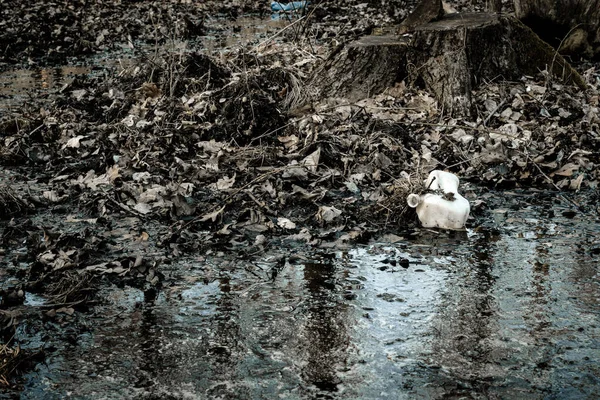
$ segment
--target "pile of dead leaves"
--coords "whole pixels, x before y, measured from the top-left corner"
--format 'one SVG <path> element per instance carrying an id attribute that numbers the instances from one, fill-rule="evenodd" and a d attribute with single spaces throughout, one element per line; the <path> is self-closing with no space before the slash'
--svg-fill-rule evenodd
<path id="1" fill-rule="evenodd" d="M 247 2 L 228 3 L 215 1 L 193 2 L 172 1 L 168 2 L 128 1 L 119 0 L 96 2 L 58 0 L 39 2 L 24 2 L 12 0 L 0 0 L 0 58 L 10 62 L 21 63 L 26 60 L 30 63 L 49 63 L 64 62 L 68 57 L 79 56 L 113 50 L 124 43 L 131 45 L 142 43 L 163 43 L 176 38 L 193 40 L 205 34 L 204 20 L 208 13 L 218 12 L 233 16 L 241 12 L 262 11 L 268 9 L 266 4 Z"/>
<path id="2" fill-rule="evenodd" d="M 21 129 L 5 137 L 2 162 L 41 168 L 49 175 L 43 193 L 23 197 L 51 207 L 76 203 L 92 218 L 107 218 L 118 214 L 165 223 L 165 233 L 159 243 L 177 253 L 219 246 L 259 246 L 272 234 L 316 245 L 334 229 L 338 238 L 346 231 L 358 232 L 358 237 L 411 222 L 413 215 L 406 213 L 406 194 L 418 190 L 424 176 L 434 168 L 451 170 L 472 181 L 497 186 L 529 185 L 577 190 L 598 187 L 598 137 L 597 74 L 592 67 L 585 75 L 591 88 L 587 94 L 552 82 L 525 78 L 522 82 L 482 86 L 475 95 L 479 112 L 474 120 L 450 119 L 441 114 L 436 101 L 428 94 L 400 84 L 380 95 L 349 104 L 342 100 L 312 99 L 301 83 L 311 72 L 319 58 L 309 57 L 299 46 L 275 44 L 230 53 L 219 60 L 197 52 L 166 52 L 140 66 L 130 67 L 107 79 L 80 79 L 64 89 L 54 105 L 43 109 Z M 284 55 L 276 57 L 275 48 Z"/>

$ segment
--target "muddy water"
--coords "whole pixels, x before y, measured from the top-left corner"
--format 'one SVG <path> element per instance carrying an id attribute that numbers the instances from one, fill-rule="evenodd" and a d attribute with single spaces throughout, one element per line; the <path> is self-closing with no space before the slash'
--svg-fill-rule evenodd
<path id="1" fill-rule="evenodd" d="M 0 72 L 0 113 L 9 113 L 11 109 L 18 110 L 21 104 L 26 104 L 30 98 L 41 99 L 49 99 L 51 94 L 56 94 L 64 85 L 69 83 L 78 77 L 104 73 L 108 70 L 130 65 L 133 61 L 132 54 L 120 58 L 115 55 L 108 58 L 104 57 L 84 60 L 80 60 L 72 65 L 68 65 L 49 67 L 18 68 Z"/>
<path id="2" fill-rule="evenodd" d="M 283 247 L 258 261 L 238 260 L 226 255 L 202 255 L 195 259 L 173 260 L 162 268 L 166 277 L 163 289 L 155 300 L 134 288 L 107 285 L 97 297 L 103 302 L 87 313 L 75 312 L 74 321 L 61 325 L 53 321 L 34 327 L 24 320 L 17 335 L 23 348 L 45 347 L 47 359 L 27 375 L 22 399 L 220 398 L 225 399 L 321 398 L 340 399 L 431 399 L 444 398 L 569 399 L 594 398 L 600 389 L 599 255 L 590 252 L 599 246 L 600 221 L 596 212 L 578 212 L 570 219 L 561 213 L 569 206 L 550 194 L 531 204 L 538 193 L 492 193 L 489 202 L 495 205 L 470 224 L 470 230 L 464 234 L 424 231 L 411 232 L 394 244 L 382 241 L 338 251 Z M 60 87 L 75 75 L 91 73 L 89 67 L 64 66 L 58 68 L 8 71 L 0 75 L 0 113 L 5 102 L 32 90 L 43 93 Z M 219 32 L 216 26 L 203 45 L 212 52 L 230 46 L 255 44 L 276 33 L 286 23 L 242 20 Z M 278 256 L 295 253 L 300 261 L 286 262 L 273 280 L 270 272 Z M 28 293 L 25 306 L 37 309 L 45 306 L 45 298 Z"/>
<path id="3" fill-rule="evenodd" d="M 0 73 L 0 113 L 8 112 L 11 107 L 26 102 L 29 96 L 47 95 L 49 91 L 57 89 L 65 83 L 72 81 L 76 75 L 86 75 L 90 73 L 91 68 L 83 66 L 63 66 L 54 68 L 20 69 L 9 70 Z"/>
<path id="4" fill-rule="evenodd" d="M 242 16 L 233 21 L 224 22 L 223 20 L 217 19 L 208 19 L 206 23 L 209 34 L 201 39 L 202 46 L 209 52 L 220 51 L 253 45 L 269 38 L 274 38 L 278 32 L 297 19 L 291 16 L 274 14 L 269 18 L 265 19 L 249 16 Z"/>
<path id="5" fill-rule="evenodd" d="M 567 206 L 551 195 L 531 206 L 532 194 L 494 194 L 490 196 L 512 205 L 504 209 L 499 205 L 487 211 L 467 233 L 416 231 L 394 244 L 377 242 L 340 251 L 281 249 L 307 258 L 300 262 L 287 262 L 273 281 L 269 272 L 275 264 L 270 253 L 262 261 L 249 262 L 216 255 L 165 265 L 165 288 L 154 301 L 136 289 L 109 287 L 101 294 L 109 305 L 98 306 L 96 317 L 79 316 L 79 331 L 67 342 L 55 343 L 56 348 L 49 352 L 47 362 L 28 375 L 22 398 L 183 398 L 262 399 L 285 398 L 375 399 L 490 398 L 523 399 L 571 399 L 594 398 L 600 389 L 600 343 L 598 255 L 594 254 L 600 222 L 596 213 L 578 212 L 572 219 L 561 215 Z"/>
<path id="6" fill-rule="evenodd" d="M 66 80 L 75 76 L 89 74 L 91 70 L 91 67 L 79 66 L 64 66 L 66 67 L 31 69 L 33 70 L 23 69 L 13 70 L 0 74 L 0 95 L 13 95 L 22 93 L 26 91 L 38 89 L 49 89 L 54 88 Z"/>

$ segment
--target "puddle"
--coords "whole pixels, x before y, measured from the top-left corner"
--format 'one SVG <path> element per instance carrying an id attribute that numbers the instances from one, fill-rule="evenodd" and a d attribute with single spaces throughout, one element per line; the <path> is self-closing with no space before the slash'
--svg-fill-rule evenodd
<path id="1" fill-rule="evenodd" d="M 303 262 L 286 263 L 273 281 L 268 273 L 275 262 L 267 259 L 260 263 L 205 256 L 202 261 L 176 260 L 161 271 L 167 277 L 157 298 L 130 287 L 105 286 L 98 297 L 102 302 L 87 312 L 75 312 L 63 325 L 55 320 L 23 322 L 16 335 L 23 349 L 46 347 L 46 360 L 26 375 L 22 399 L 106 398 L 185 398 L 262 399 L 285 398 L 374 399 L 487 398 L 568 399 L 593 398 L 600 388 L 600 336 L 598 304 L 600 293 L 597 256 L 590 255 L 590 246 L 598 244 L 599 219 L 583 213 L 567 219 L 552 201 L 529 205 L 527 199 L 541 194 L 524 193 L 514 208 L 498 209 L 487 216 L 490 225 L 475 227 L 471 232 L 450 234 L 425 231 L 395 245 L 375 243 L 325 255 L 296 249 Z M 92 59 L 86 66 L 10 70 L 0 74 L 0 113 L 16 101 L 23 101 L 29 93 L 44 93 L 61 87 L 76 76 L 103 71 L 107 64 Z M 273 36 L 290 23 L 284 19 L 241 18 L 233 22 L 207 20 L 208 34 L 198 46 L 209 52 L 257 44 Z M 27 292 L 24 308 L 47 306 L 45 299 Z M 504 201 L 509 194 L 496 193 L 496 198 Z M 133 224 L 123 222 L 128 236 Z M 283 248 L 272 257 L 291 252 Z M 178 42 L 181 52 L 189 48 Z"/>
<path id="2" fill-rule="evenodd" d="M 249 45 L 256 45 L 264 40 L 273 36 L 296 20 L 294 17 L 276 14 L 274 14 L 265 19 L 249 16 L 240 17 L 233 21 L 224 21 L 220 19 L 209 19 L 206 24 L 209 34 L 201 39 L 201 43 L 207 52 L 224 51 L 245 47 Z"/>
<path id="3" fill-rule="evenodd" d="M 0 112 L 6 112 L 13 108 L 19 107 L 20 104 L 26 103 L 31 96 L 43 98 L 58 91 L 66 84 L 70 83 L 78 77 L 104 73 L 108 70 L 134 63 L 132 56 L 119 53 L 120 57 L 115 54 L 113 58 L 94 58 L 78 60 L 76 65 L 67 65 L 43 68 L 24 68 L 9 70 L 0 73 Z"/>
<path id="4" fill-rule="evenodd" d="M 333 254 L 332 258 L 285 265 L 274 281 L 258 279 L 268 271 L 269 260 L 260 265 L 235 261 L 236 269 L 223 268 L 224 260 L 215 258 L 171 266 L 172 281 L 152 303 L 139 290 L 111 288 L 106 291 L 105 317 L 86 320 L 89 331 L 78 336 L 69 347 L 59 348 L 29 376 L 22 398 L 225 398 L 247 399 L 272 398 L 412 399 L 419 398 L 553 398 L 568 399 L 591 398 L 600 388 L 600 336 L 598 302 L 600 295 L 597 260 L 587 252 L 599 226 L 597 218 L 544 218 L 548 208 L 531 206 L 494 214 L 498 225 L 492 229 L 479 228 L 467 235 L 423 232 L 414 239 L 393 245 L 375 244 Z"/>
<path id="5" fill-rule="evenodd" d="M 58 87 L 79 75 L 88 75 L 91 71 L 91 67 L 83 66 L 63 66 L 55 68 L 26 69 L 12 70 L 0 74 L 0 96 L 13 96 L 21 93 L 24 91 L 53 89 Z"/>
<path id="6" fill-rule="evenodd" d="M 33 293 L 25 292 L 25 300 L 23 304 L 24 306 L 33 307 L 41 306 L 46 304 L 47 300 L 43 297 Z"/>

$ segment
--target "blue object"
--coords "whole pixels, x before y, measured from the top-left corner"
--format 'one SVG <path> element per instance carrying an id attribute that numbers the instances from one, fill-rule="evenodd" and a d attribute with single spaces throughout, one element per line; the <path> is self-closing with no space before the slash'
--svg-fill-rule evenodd
<path id="1" fill-rule="evenodd" d="M 271 1 L 271 11 L 299 11 L 305 9 L 309 5 L 309 1 L 295 1 L 287 3 L 284 3 L 276 1 Z"/>

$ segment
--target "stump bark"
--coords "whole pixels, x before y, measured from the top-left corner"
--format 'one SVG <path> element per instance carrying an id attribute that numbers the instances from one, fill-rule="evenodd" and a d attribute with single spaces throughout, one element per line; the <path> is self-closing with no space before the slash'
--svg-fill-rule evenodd
<path id="1" fill-rule="evenodd" d="M 600 58 L 600 0 L 514 0 L 516 16 L 529 26 L 541 37 L 556 48 L 560 48 L 561 53 L 570 54 L 578 54 Z"/>
<path id="2" fill-rule="evenodd" d="M 416 27 L 411 37 L 392 34 L 377 36 L 367 36 L 334 52 L 312 78 L 312 84 L 318 87 L 322 97 L 343 97 L 353 101 L 380 93 L 396 83 L 404 80 L 409 84 L 422 86 L 435 96 L 445 112 L 454 115 L 471 115 L 471 90 L 483 81 L 514 80 L 524 75 L 532 75 L 547 69 L 552 75 L 565 83 L 586 87 L 583 79 L 553 48 L 543 41 L 530 29 L 513 16 L 500 16 L 493 13 L 447 14 L 440 20 Z"/>

